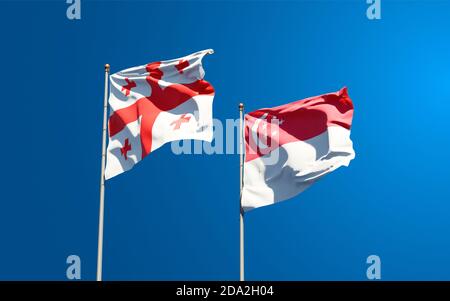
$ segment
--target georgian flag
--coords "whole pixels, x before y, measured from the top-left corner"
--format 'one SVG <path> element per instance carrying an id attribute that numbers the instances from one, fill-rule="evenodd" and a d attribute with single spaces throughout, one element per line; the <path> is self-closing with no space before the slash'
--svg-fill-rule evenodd
<path id="1" fill-rule="evenodd" d="M 166 61 L 156 62 L 123 70 L 110 76 L 110 89 L 109 104 L 111 109 L 108 127 L 109 131 L 109 142 L 107 152 L 107 160 L 105 174 L 105 179 L 111 178 L 130 169 L 147 155 L 168 142 L 186 139 L 196 139 L 211 142 L 213 134 L 212 108 L 214 89 L 211 84 L 203 80 L 205 72 L 202 66 L 202 59 L 205 55 L 213 53 L 212 48 L 180 58 Z"/>
<path id="2" fill-rule="evenodd" d="M 353 114 L 353 105 L 345 87 L 340 91 L 309 98 L 273 108 L 257 110 L 245 116 L 245 144 L 244 181 L 241 204 L 245 211 L 288 199 L 302 192 L 320 178 L 341 166 L 348 166 L 355 155 L 350 137 L 350 131 Z"/>

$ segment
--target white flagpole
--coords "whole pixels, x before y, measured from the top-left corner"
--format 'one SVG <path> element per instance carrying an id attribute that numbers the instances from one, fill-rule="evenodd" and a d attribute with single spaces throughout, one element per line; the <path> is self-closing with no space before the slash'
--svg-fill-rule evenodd
<path id="1" fill-rule="evenodd" d="M 98 246 L 97 269 L 97 274 L 96 281 L 102 281 L 102 266 L 103 244 L 103 236 L 104 214 L 104 180 L 105 168 L 106 146 L 107 120 L 108 82 L 110 67 L 109 63 L 105 65 L 104 96 L 103 119 L 102 147 L 101 171 L 100 190 L 100 198 L 99 217 L 98 240 Z"/>
<path id="2" fill-rule="evenodd" d="M 242 201 L 243 177 L 243 167 L 244 159 L 243 140 L 244 136 L 243 127 L 243 117 L 244 103 L 239 103 L 240 119 L 239 124 L 240 128 L 239 132 L 240 150 L 240 281 L 244 281 L 244 214 L 241 201 Z"/>

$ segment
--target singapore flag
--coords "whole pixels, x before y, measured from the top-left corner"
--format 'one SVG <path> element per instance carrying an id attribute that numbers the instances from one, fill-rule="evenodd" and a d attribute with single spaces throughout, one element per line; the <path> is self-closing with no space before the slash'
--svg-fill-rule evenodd
<path id="1" fill-rule="evenodd" d="M 153 63 L 123 70 L 110 76 L 110 90 L 109 103 L 111 111 L 108 125 L 109 131 L 109 141 L 107 151 L 107 160 L 105 174 L 105 179 L 111 178 L 130 169 L 147 155 L 168 142 L 186 139 L 196 139 L 211 142 L 213 134 L 212 108 L 214 89 L 211 84 L 203 80 L 205 72 L 202 66 L 202 59 L 205 55 L 213 53 L 212 49 L 197 52 L 181 58 Z"/>
<path id="2" fill-rule="evenodd" d="M 342 166 L 348 166 L 350 162 L 355 156 L 350 135 L 353 113 L 353 105 L 345 87 L 339 91 L 302 100 L 273 108 L 257 110 L 245 116 L 245 143 L 244 182 L 241 202 L 242 208 L 246 211 L 259 207 L 268 205 L 291 198 L 300 193 L 317 181 L 321 177 Z"/>

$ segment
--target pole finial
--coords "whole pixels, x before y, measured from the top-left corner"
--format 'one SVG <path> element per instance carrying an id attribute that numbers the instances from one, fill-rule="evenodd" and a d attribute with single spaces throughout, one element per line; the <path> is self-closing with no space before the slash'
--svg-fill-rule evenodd
<path id="1" fill-rule="evenodd" d="M 244 104 L 243 103 L 239 103 L 239 110 L 242 111 L 243 111 L 244 107 Z"/>
<path id="2" fill-rule="evenodd" d="M 110 65 L 109 64 L 105 64 L 105 72 L 109 72 L 110 70 Z"/>

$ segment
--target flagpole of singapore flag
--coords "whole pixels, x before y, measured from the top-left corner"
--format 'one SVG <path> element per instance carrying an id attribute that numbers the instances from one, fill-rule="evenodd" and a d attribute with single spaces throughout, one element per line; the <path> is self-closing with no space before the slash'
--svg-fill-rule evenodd
<path id="1" fill-rule="evenodd" d="M 244 214 L 253 209 L 273 204 L 291 198 L 305 190 L 323 176 L 342 166 L 348 166 L 355 154 L 350 136 L 350 131 L 353 115 L 353 104 L 345 87 L 339 91 L 308 98 L 276 107 L 262 109 L 246 114 L 243 121 L 242 117 L 244 105 L 239 104 L 240 116 L 240 245 L 240 280 L 245 281 L 244 262 Z M 242 145 L 245 140 L 245 152 Z"/>

